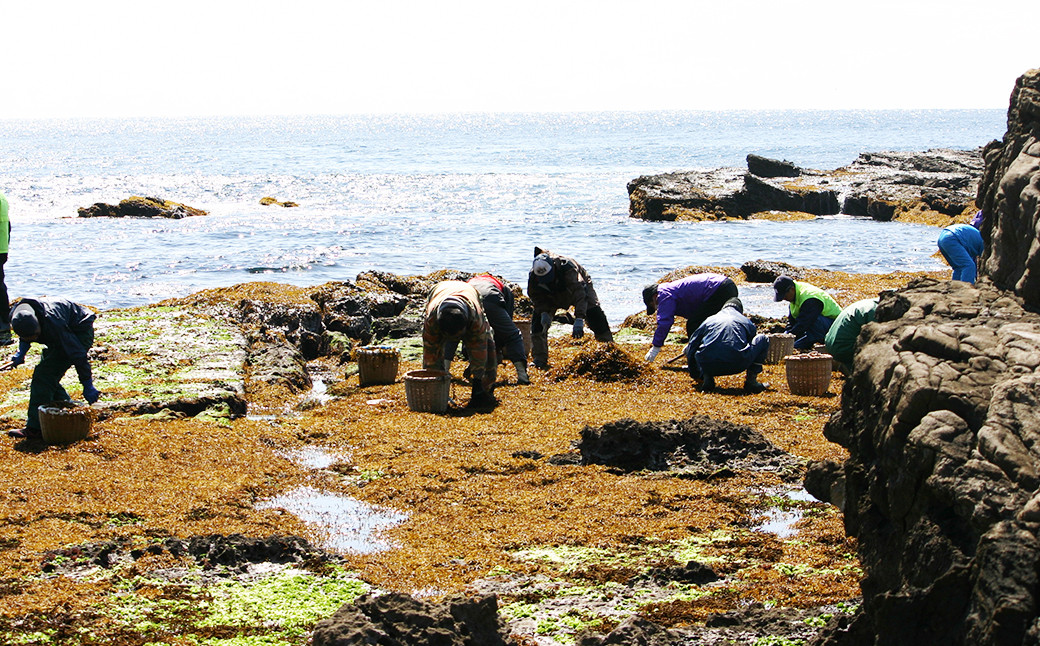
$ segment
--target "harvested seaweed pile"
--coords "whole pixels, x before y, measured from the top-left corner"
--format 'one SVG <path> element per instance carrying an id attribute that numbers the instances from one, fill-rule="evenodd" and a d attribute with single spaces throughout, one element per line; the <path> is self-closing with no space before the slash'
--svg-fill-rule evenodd
<path id="1" fill-rule="evenodd" d="M 582 431 L 578 446 L 585 464 L 604 464 L 625 471 L 649 470 L 678 472 L 691 477 L 705 478 L 720 474 L 722 468 L 731 475 L 736 470 L 770 471 L 796 478 L 799 473 L 800 460 L 778 448 L 751 427 L 701 415 L 696 415 L 688 419 L 641 423 L 627 418 L 597 428 L 586 426 Z"/>
<path id="2" fill-rule="evenodd" d="M 629 354 L 615 343 L 602 344 L 587 344 L 565 365 L 550 371 L 549 377 L 554 381 L 560 381 L 573 377 L 582 377 L 605 383 L 616 382 L 634 382 L 649 375 L 649 367 L 643 362 Z"/>

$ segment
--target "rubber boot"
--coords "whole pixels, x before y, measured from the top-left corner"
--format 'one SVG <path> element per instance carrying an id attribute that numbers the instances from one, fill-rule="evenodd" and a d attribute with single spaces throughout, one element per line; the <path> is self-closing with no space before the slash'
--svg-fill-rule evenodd
<path id="1" fill-rule="evenodd" d="M 527 369 L 526 361 L 514 361 L 513 363 L 516 370 L 518 383 L 522 385 L 529 385 L 530 381 Z"/>
<path id="2" fill-rule="evenodd" d="M 716 388 L 714 377 L 709 375 L 704 375 L 703 380 L 699 388 L 700 392 L 713 392 Z"/>
<path id="3" fill-rule="evenodd" d="M 744 392 L 754 394 L 760 393 L 767 389 L 769 385 L 768 383 L 762 383 L 757 381 L 757 376 L 761 373 L 763 368 L 760 364 L 753 364 L 747 371 L 743 388 Z"/>

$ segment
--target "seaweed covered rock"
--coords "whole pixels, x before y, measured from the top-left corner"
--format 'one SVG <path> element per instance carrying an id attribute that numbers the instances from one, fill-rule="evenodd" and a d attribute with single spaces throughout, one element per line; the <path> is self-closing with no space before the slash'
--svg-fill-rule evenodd
<path id="1" fill-rule="evenodd" d="M 995 141 L 984 148 L 985 174 L 978 193 L 978 203 L 985 215 L 981 230 L 987 243 L 979 273 L 989 276 L 994 283 L 1005 289 L 1013 290 L 1032 307 L 1040 307 L 1040 196 L 1040 69 L 1033 69 L 1019 78 L 1012 94 L 1006 133 L 1001 141 Z"/>
<path id="2" fill-rule="evenodd" d="M 379 644 L 383 646 L 506 646 L 508 634 L 498 615 L 497 600 L 491 595 L 475 598 L 458 595 L 439 603 L 431 603 L 398 593 L 390 593 L 380 596 L 364 595 L 351 604 L 345 605 L 329 618 L 318 623 L 314 631 L 313 646 L 352 646 L 362 644 Z"/>
<path id="3" fill-rule="evenodd" d="M 624 419 L 597 427 L 586 427 L 582 429 L 578 447 L 584 464 L 604 464 L 626 471 L 648 470 L 681 472 L 689 476 L 707 478 L 718 473 L 720 469 L 770 471 L 792 476 L 801 464 L 799 460 L 775 446 L 751 427 L 703 416 L 695 416 L 685 420 L 672 420 L 656 422 L 640 422 Z"/>
<path id="4" fill-rule="evenodd" d="M 974 200 L 983 168 L 981 150 L 965 151 L 936 149 L 918 153 L 891 152 L 863 153 L 852 164 L 832 171 L 801 169 L 788 162 L 779 162 L 753 155 L 748 156 L 749 173 L 733 168 L 642 176 L 628 182 L 631 217 L 653 220 L 691 220 L 751 217 L 759 213 L 776 211 L 823 215 L 844 214 L 871 217 L 878 220 L 907 219 L 945 225 L 955 221 L 966 221 L 974 210 Z"/>
<path id="5" fill-rule="evenodd" d="M 180 203 L 160 198 L 150 197 L 132 196 L 123 200 L 117 205 L 101 203 L 96 203 L 91 206 L 78 209 L 78 216 L 86 218 L 93 217 L 125 217 L 181 219 L 187 217 L 208 215 L 206 211 Z"/>
<path id="6" fill-rule="evenodd" d="M 634 381 L 646 376 L 650 369 L 646 363 L 632 356 L 615 343 L 590 344 L 580 350 L 566 365 L 553 369 L 550 373 L 550 377 L 557 381 L 573 377 L 581 377 L 603 382 Z"/>
<path id="7" fill-rule="evenodd" d="M 749 261 L 742 264 L 741 269 L 745 276 L 747 281 L 751 283 L 771 283 L 782 274 L 795 279 L 802 279 L 805 269 L 779 261 L 768 261 L 759 259 L 754 261 Z"/>
<path id="8" fill-rule="evenodd" d="M 976 287 L 960 282 L 923 279 L 898 292 L 882 294 L 875 322 L 864 327 L 852 374 L 844 387 L 842 406 L 825 427 L 825 436 L 847 448 L 850 456 L 843 466 L 846 532 L 857 538 L 859 557 L 864 571 L 862 612 L 849 627 L 818 642 L 829 644 L 1034 644 L 1040 636 L 1040 502 L 1040 413 L 1040 316 L 1025 309 L 1021 300 L 981 280 Z M 823 468 L 812 489 L 824 495 L 842 488 Z"/>

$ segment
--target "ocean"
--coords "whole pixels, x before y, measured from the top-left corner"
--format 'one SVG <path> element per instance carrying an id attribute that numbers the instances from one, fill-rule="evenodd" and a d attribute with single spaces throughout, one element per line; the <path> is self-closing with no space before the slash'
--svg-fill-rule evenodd
<path id="1" fill-rule="evenodd" d="M 800 222 L 651 223 L 628 218 L 627 182 L 640 175 L 744 165 L 747 153 L 788 160 L 805 168 L 833 169 L 850 163 L 862 152 L 977 148 L 1004 135 L 1007 115 L 1003 110 L 891 110 L 887 111 L 756 111 L 530 114 L 371 115 L 244 118 L 77 120 L 0 120 L 0 190 L 8 197 L 13 231 L 6 273 L 10 296 L 68 298 L 103 309 L 146 304 L 208 288 L 252 281 L 271 281 L 305 286 L 352 279 L 366 269 L 416 275 L 443 268 L 494 272 L 524 286 L 535 245 L 574 257 L 590 271 L 611 324 L 641 309 L 640 287 L 673 269 L 693 264 L 735 266 L 756 258 L 855 272 L 938 269 L 934 227 L 839 217 Z M 155 196 L 207 210 L 210 215 L 179 220 L 81 219 L 76 209 L 98 202 L 116 203 L 131 195 Z M 773 316 L 783 313 L 764 288 L 749 288 L 749 311 Z M 259 205 L 265 195 L 299 203 L 298 209 Z"/>

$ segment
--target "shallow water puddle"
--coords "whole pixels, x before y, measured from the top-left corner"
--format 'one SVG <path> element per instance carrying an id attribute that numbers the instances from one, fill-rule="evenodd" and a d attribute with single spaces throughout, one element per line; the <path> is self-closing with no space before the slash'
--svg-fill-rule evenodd
<path id="1" fill-rule="evenodd" d="M 278 453 L 293 462 L 308 469 L 326 469 L 336 463 L 349 462 L 350 458 L 349 454 L 341 452 L 330 451 L 322 447 L 310 446 Z"/>
<path id="2" fill-rule="evenodd" d="M 321 491 L 308 486 L 304 486 L 258 504 L 257 509 L 282 508 L 315 527 L 323 538 L 319 541 L 326 549 L 363 554 L 394 548 L 392 544 L 377 537 L 378 532 L 403 522 L 407 515 L 391 510 L 372 506 L 347 496 Z"/>
<path id="3" fill-rule="evenodd" d="M 804 515 L 803 510 L 798 508 L 785 508 L 777 506 L 764 510 L 765 521 L 752 529 L 756 531 L 772 533 L 781 539 L 792 538 L 797 532 L 796 524 Z M 811 501 L 815 499 L 803 489 L 789 491 L 783 494 L 786 498 L 796 501 Z"/>

